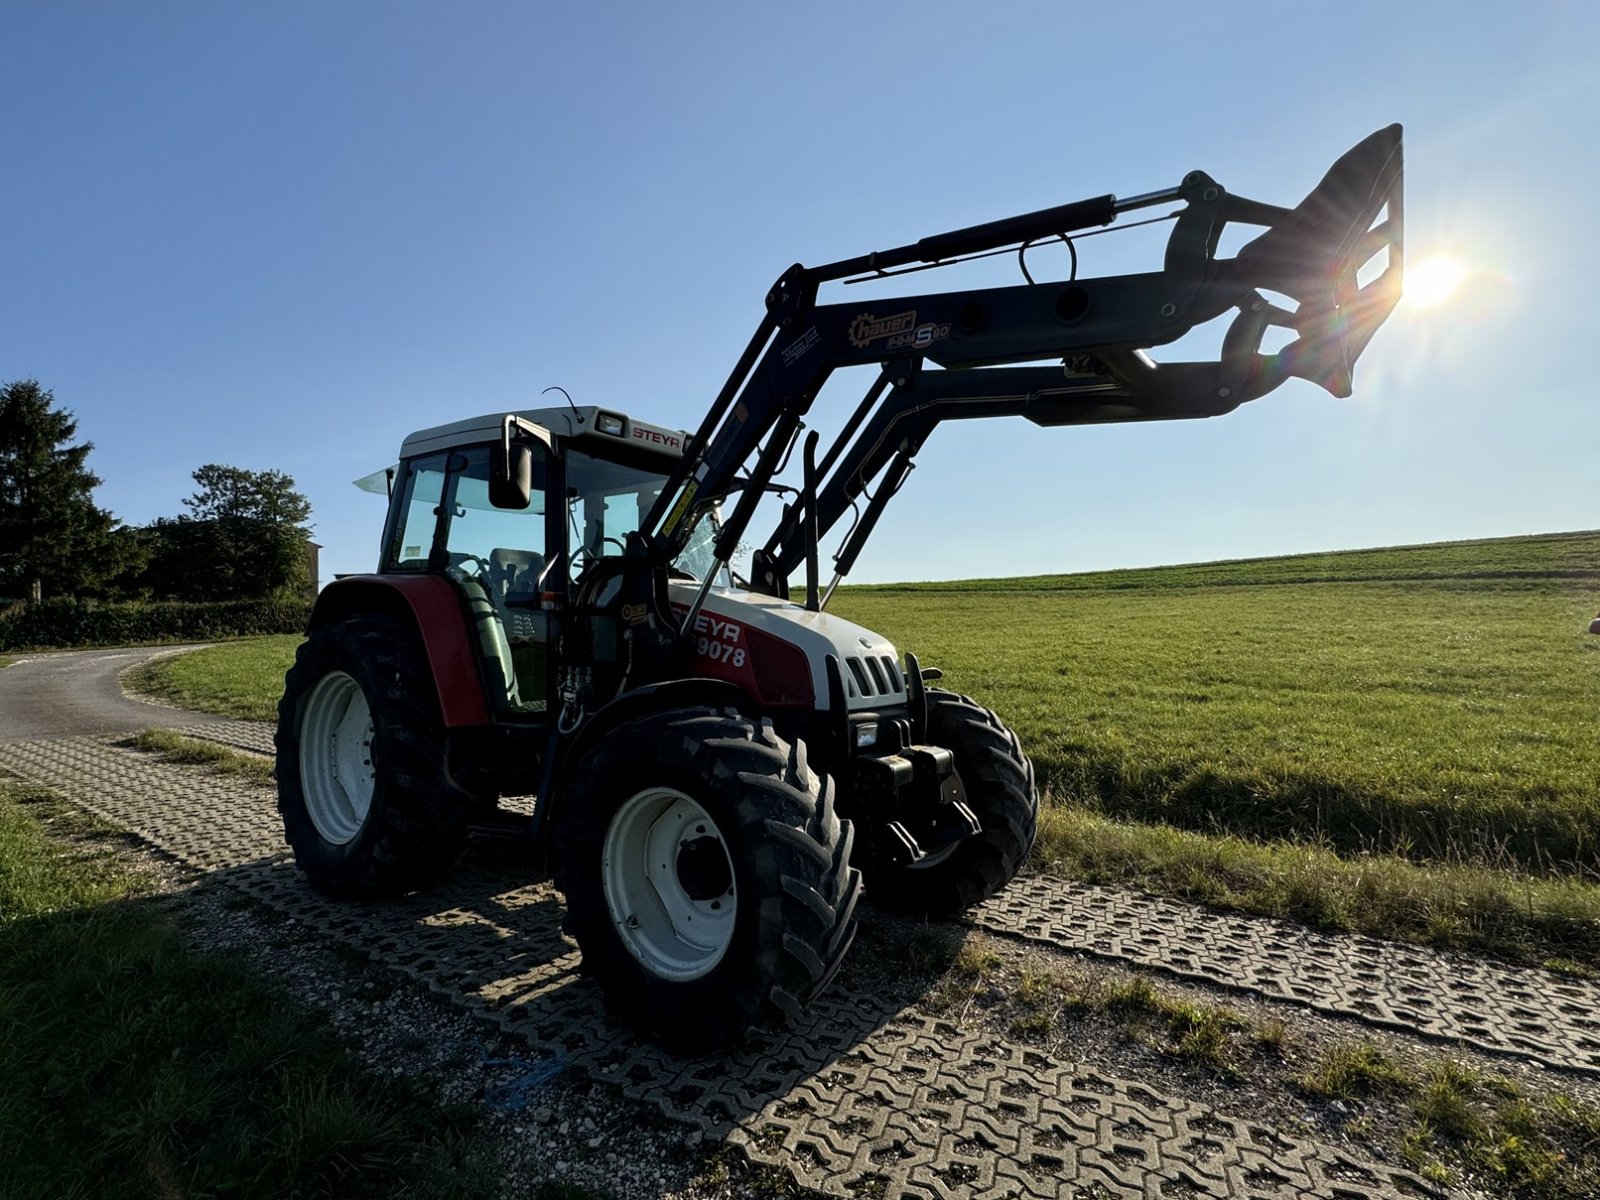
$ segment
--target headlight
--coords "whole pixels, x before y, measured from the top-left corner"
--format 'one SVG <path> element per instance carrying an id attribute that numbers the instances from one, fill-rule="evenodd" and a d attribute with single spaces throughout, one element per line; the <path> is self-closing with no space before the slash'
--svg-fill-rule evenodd
<path id="1" fill-rule="evenodd" d="M 860 749 L 872 747 L 876 744 L 878 733 L 878 728 L 875 724 L 863 724 L 855 727 L 855 748 Z"/>

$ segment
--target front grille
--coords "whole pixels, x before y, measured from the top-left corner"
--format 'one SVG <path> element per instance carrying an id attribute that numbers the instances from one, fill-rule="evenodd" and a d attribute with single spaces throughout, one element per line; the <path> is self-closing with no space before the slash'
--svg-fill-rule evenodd
<path id="1" fill-rule="evenodd" d="M 847 671 L 846 686 L 848 696 L 869 698 L 885 696 L 899 696 L 903 690 L 902 677 L 895 659 L 889 655 L 872 656 L 846 656 Z"/>

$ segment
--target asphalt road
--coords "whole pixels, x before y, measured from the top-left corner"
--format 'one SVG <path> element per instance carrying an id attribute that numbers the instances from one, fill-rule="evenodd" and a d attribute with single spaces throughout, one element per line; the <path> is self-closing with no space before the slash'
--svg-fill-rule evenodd
<path id="1" fill-rule="evenodd" d="M 38 739 L 135 731 L 155 726 L 178 727 L 215 721 L 216 717 L 133 701 L 124 696 L 117 676 L 122 671 L 156 656 L 191 647 L 153 647 L 54 652 L 20 656 L 10 667 L 0 668 L 0 745 Z"/>

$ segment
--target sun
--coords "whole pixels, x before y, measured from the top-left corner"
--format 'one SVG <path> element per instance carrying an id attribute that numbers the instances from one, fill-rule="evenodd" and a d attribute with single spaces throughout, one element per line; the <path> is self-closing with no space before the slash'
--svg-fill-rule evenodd
<path id="1" fill-rule="evenodd" d="M 1403 291 L 1405 300 L 1410 307 L 1424 309 L 1439 307 L 1451 300 L 1471 273 L 1468 267 L 1453 255 L 1441 253 L 1427 256 L 1406 266 Z"/>

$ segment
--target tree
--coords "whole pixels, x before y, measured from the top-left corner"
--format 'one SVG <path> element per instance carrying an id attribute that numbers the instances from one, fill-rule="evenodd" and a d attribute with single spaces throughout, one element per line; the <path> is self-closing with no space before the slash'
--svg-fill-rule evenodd
<path id="1" fill-rule="evenodd" d="M 206 464 L 192 473 L 200 490 L 182 502 L 191 512 L 180 517 L 158 519 L 145 529 L 152 555 L 140 583 L 156 597 L 202 601 L 248 599 L 302 592 L 310 582 L 308 542 L 311 505 L 295 488 L 293 478 L 277 470 L 255 471 L 219 464 Z"/>
<path id="2" fill-rule="evenodd" d="M 72 594 L 95 590 L 101 582 L 125 570 L 129 541 L 112 537 L 118 523 L 113 514 L 94 505 L 92 491 L 102 481 L 84 466 L 93 444 L 70 445 L 78 425 L 70 411 L 55 408 L 53 394 L 29 378 L 0 386 L 0 594 L 38 599 L 45 594 Z"/>
<path id="3" fill-rule="evenodd" d="M 207 464 L 193 472 L 193 478 L 201 487 L 197 493 L 183 501 L 195 520 L 244 519 L 263 521 L 273 524 L 300 527 L 303 535 L 309 535 L 311 506 L 305 496 L 295 490 L 293 477 L 277 470 L 255 471 L 219 464 Z"/>

